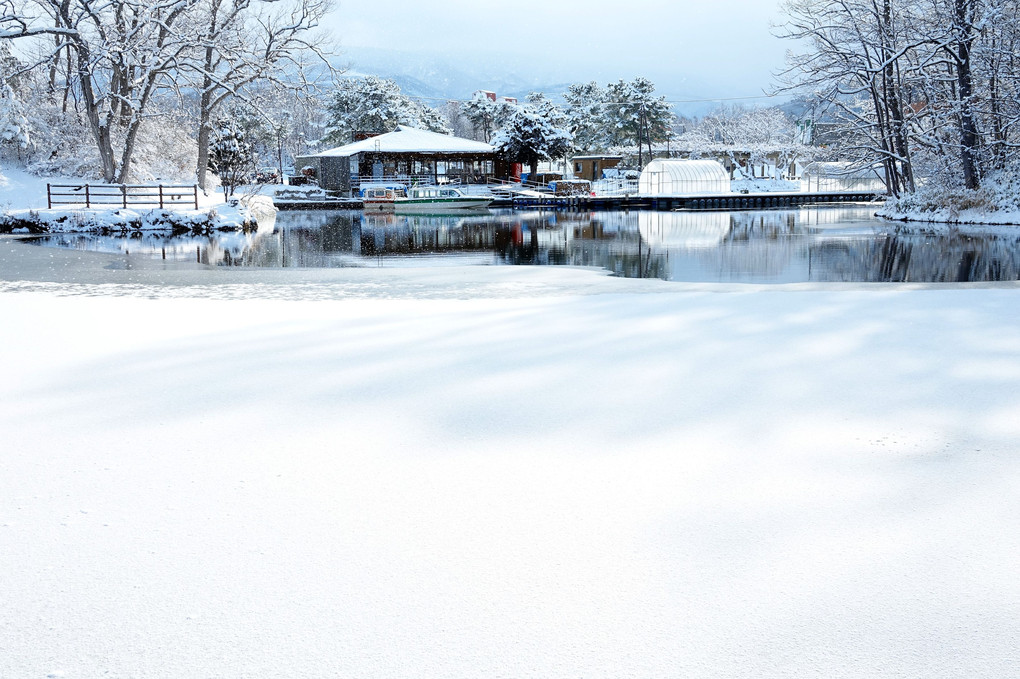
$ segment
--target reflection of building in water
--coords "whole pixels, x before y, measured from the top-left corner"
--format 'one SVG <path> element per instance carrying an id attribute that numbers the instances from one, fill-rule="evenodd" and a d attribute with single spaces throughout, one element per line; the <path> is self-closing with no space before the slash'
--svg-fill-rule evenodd
<path id="1" fill-rule="evenodd" d="M 820 206 L 809 208 L 802 208 L 797 210 L 796 221 L 800 227 L 817 227 L 821 228 L 830 227 L 844 228 L 857 222 L 873 222 L 875 208 L 870 207 L 864 208 L 860 206 Z"/>
<path id="2" fill-rule="evenodd" d="M 732 223 L 731 213 L 727 212 L 642 212 L 638 213 L 638 228 L 642 237 L 650 246 L 663 249 L 713 247 L 719 244 L 729 233 Z"/>
<path id="3" fill-rule="evenodd" d="M 491 252 L 494 246 L 494 239 L 489 223 L 479 218 L 450 215 L 400 215 L 366 214 L 361 218 L 359 253 L 363 255 L 388 255 L 431 254 L 449 252 Z"/>

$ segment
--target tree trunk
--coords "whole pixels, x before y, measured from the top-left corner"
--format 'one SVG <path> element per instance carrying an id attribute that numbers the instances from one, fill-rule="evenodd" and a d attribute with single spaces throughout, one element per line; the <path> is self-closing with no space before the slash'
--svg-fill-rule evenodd
<path id="1" fill-rule="evenodd" d="M 198 134 L 198 155 L 196 171 L 196 177 L 199 188 L 205 191 L 207 187 L 207 179 L 209 160 L 209 145 L 211 130 L 211 122 L 214 104 L 212 73 L 215 63 L 216 56 L 213 37 L 217 34 L 219 2 L 213 2 L 211 9 L 208 42 L 205 52 L 203 64 L 204 68 L 200 104 L 200 116 Z"/>
<path id="2" fill-rule="evenodd" d="M 200 116 L 198 134 L 198 155 L 196 171 L 197 181 L 199 188 L 204 191 L 207 189 L 207 183 L 209 160 L 209 147 L 211 132 L 212 102 L 212 80 L 207 74 L 203 79 L 203 88 L 200 106 Z"/>
<path id="3" fill-rule="evenodd" d="M 958 41 L 955 56 L 960 105 L 960 117 L 961 167 L 965 186 L 969 189 L 977 189 L 980 184 L 976 164 L 979 139 L 974 118 L 973 103 L 973 79 L 971 65 L 971 50 L 974 40 L 972 29 L 973 0 L 955 0 L 955 19 Z"/>
<path id="4" fill-rule="evenodd" d="M 116 167 L 108 116 L 105 121 L 101 120 L 89 68 L 90 57 L 87 45 L 83 42 L 77 43 L 79 81 L 86 110 L 86 116 L 100 155 L 104 181 L 111 183 L 115 181 L 116 175 Z"/>

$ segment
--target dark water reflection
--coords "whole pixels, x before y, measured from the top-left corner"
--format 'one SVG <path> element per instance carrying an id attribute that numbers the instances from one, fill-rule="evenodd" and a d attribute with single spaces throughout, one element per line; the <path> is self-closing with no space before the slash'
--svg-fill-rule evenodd
<path id="1" fill-rule="evenodd" d="M 874 207 L 845 206 L 747 212 L 629 212 L 497 211 L 474 215 L 394 215 L 312 211 L 279 213 L 274 228 L 261 233 L 174 238 L 148 234 L 134 238 L 115 238 L 75 234 L 43 237 L 35 241 L 41 245 L 111 251 L 228 266 L 297 267 L 392 266 L 428 258 L 428 263 L 483 263 L 598 266 L 624 277 L 652 277 L 672 281 L 705 282 L 793 282 L 816 281 L 871 282 L 948 282 L 1020 280 L 1020 229 L 991 227 L 977 231 L 934 230 L 930 233 L 902 232 L 899 226 L 873 218 Z"/>

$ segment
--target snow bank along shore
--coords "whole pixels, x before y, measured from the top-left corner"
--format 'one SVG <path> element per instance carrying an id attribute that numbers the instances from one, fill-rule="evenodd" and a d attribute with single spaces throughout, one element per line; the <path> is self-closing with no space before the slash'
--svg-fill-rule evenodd
<path id="1" fill-rule="evenodd" d="M 922 185 L 915 193 L 888 200 L 878 212 L 877 216 L 896 221 L 930 223 L 936 228 L 945 228 L 946 224 L 959 225 L 971 224 L 978 225 L 1020 225 L 1020 177 L 1008 171 L 1000 171 L 984 178 L 980 190 L 953 189 L 934 185 Z"/>
<path id="2" fill-rule="evenodd" d="M 225 203 L 219 194 L 200 195 L 198 209 L 123 208 L 69 207 L 46 209 L 46 178 L 35 177 L 22 171 L 4 169 L 8 175 L 0 185 L 0 233 L 56 233 L 79 232 L 113 233 L 132 231 L 160 231 L 194 233 L 209 233 L 213 231 L 229 231 L 255 228 L 258 219 L 276 214 L 271 197 L 258 195 L 240 196 L 238 200 Z M 61 180 L 70 184 L 81 183 L 81 180 Z"/>
<path id="3" fill-rule="evenodd" d="M 0 236 L 0 592 L 0 677 L 581 677 L 1006 677 L 1015 673 L 1020 625 L 1020 333 L 1020 290 L 1016 285 L 700 286 L 612 278 L 596 271 L 550 267 L 452 267 L 250 272 L 34 247 Z"/>

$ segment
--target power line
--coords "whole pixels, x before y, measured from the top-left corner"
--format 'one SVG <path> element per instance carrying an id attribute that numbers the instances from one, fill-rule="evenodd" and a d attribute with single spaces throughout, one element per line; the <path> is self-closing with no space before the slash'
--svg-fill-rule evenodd
<path id="1" fill-rule="evenodd" d="M 729 97 L 719 97 L 688 99 L 671 100 L 667 99 L 662 101 L 671 104 L 704 103 L 763 99 L 772 99 L 781 96 L 777 94 L 764 94 L 760 95 L 756 95 Z M 410 95 L 406 95 L 408 98 L 423 101 L 436 101 L 450 103 L 468 103 L 476 99 L 462 99 L 442 97 L 434 97 Z M 592 102 L 601 105 L 623 105 L 632 103 L 634 102 Z"/>

